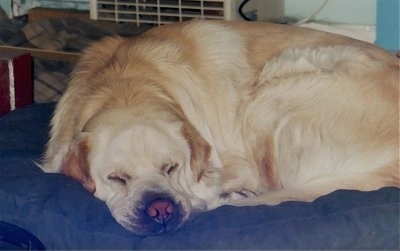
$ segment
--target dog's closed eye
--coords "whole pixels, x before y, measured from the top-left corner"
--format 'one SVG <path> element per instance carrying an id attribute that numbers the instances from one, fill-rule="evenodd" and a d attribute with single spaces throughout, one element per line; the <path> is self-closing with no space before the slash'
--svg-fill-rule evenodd
<path id="1" fill-rule="evenodd" d="M 179 164 L 178 163 L 174 163 L 172 164 L 163 164 L 161 168 L 162 172 L 162 173 L 164 176 L 168 176 L 172 174 L 175 170 L 176 171 L 179 166 Z"/>
<path id="2" fill-rule="evenodd" d="M 108 180 L 112 181 L 112 182 L 120 184 L 125 186 L 127 183 L 131 178 L 131 176 L 124 172 L 120 170 L 118 170 L 108 175 Z"/>

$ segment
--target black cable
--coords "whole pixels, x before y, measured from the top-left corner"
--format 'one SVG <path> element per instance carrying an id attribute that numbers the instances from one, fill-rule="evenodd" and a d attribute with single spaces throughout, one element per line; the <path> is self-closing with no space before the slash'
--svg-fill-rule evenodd
<path id="1" fill-rule="evenodd" d="M 244 6 L 251 0 L 244 0 L 239 6 L 238 11 L 241 17 L 247 21 L 253 21 L 253 20 L 249 18 L 243 13 L 243 10 Z"/>

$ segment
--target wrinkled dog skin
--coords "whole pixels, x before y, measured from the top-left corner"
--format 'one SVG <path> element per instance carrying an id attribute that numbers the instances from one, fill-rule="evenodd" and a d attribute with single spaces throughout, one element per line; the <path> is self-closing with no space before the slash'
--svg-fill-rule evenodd
<path id="1" fill-rule="evenodd" d="M 398 131 L 399 63 L 396 58 L 373 45 L 336 35 L 295 27 L 256 23 L 209 21 L 193 21 L 157 27 L 135 38 L 110 37 L 95 43 L 87 49 L 73 72 L 69 86 L 56 108 L 52 122 L 51 137 L 41 166 L 45 172 L 61 172 L 81 182 L 85 188 L 107 204 L 115 219 L 128 230 L 140 235 L 155 234 L 178 228 L 196 212 L 203 212 L 225 204 L 242 205 L 275 204 L 290 200 L 309 201 L 338 189 L 374 190 L 386 186 L 399 186 Z"/>

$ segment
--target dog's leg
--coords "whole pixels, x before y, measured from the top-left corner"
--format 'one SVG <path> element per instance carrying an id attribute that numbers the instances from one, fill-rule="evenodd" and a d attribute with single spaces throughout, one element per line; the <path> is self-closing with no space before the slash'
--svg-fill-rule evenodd
<path id="1" fill-rule="evenodd" d="M 250 166 L 249 160 L 239 152 L 230 152 L 228 153 L 221 154 L 221 159 L 223 164 L 223 168 L 220 172 L 220 181 L 222 188 L 223 193 L 234 193 L 238 191 L 247 190 L 253 190 L 257 189 L 259 180 L 257 177 L 257 173 L 254 173 Z"/>
<path id="2" fill-rule="evenodd" d="M 344 189 L 349 190 L 353 189 L 363 191 L 371 191 L 388 186 L 400 187 L 399 164 L 399 160 L 395 160 L 392 165 L 367 173 L 354 174 L 347 176 L 336 176 L 316 179 L 303 185 L 299 185 L 295 187 L 289 187 L 274 191 L 267 191 L 255 197 L 251 197 L 229 202 L 230 205 L 239 206 L 270 205 L 276 205 L 286 201 L 307 201 L 309 202 L 314 200 L 321 196 L 326 195 L 339 189 Z"/>

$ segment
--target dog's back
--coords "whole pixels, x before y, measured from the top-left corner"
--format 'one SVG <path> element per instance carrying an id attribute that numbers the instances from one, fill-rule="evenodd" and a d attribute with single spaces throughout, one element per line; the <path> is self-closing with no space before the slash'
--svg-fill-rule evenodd
<path id="1" fill-rule="evenodd" d="M 239 119 L 243 121 L 241 130 L 244 136 L 249 153 L 258 169 L 254 173 L 260 177 L 259 192 L 267 194 L 256 199 L 254 203 L 263 203 L 274 204 L 287 200 L 312 200 L 320 195 L 339 189 L 373 190 L 385 186 L 399 186 L 399 166 L 398 153 L 399 149 L 398 70 L 387 62 L 376 60 L 358 48 L 350 46 L 318 47 L 320 48 L 296 49 L 289 49 L 267 63 L 252 88 L 254 90 L 243 105 Z"/>

